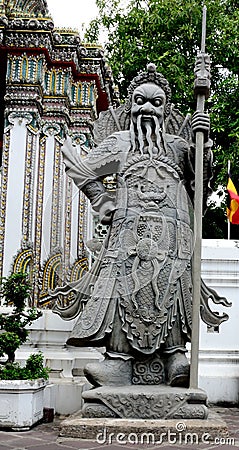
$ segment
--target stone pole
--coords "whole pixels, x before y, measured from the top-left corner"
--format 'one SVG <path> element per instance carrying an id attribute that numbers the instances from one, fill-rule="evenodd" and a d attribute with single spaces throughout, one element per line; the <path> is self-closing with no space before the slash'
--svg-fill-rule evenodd
<path id="1" fill-rule="evenodd" d="M 190 388 L 198 388 L 198 366 L 199 344 L 200 307 L 201 285 L 201 243 L 202 239 L 203 189 L 203 161 L 204 133 L 199 130 L 196 134 L 195 178 L 194 214 L 194 237 L 193 270 L 193 304 L 192 327 L 191 352 L 190 384 Z M 206 5 L 203 9 L 202 31 L 201 50 L 197 58 L 195 69 L 195 79 L 194 90 L 197 101 L 197 111 L 204 112 L 205 99 L 207 99 L 209 95 L 209 89 L 210 85 L 209 76 L 209 57 L 205 52 L 206 24 Z"/>

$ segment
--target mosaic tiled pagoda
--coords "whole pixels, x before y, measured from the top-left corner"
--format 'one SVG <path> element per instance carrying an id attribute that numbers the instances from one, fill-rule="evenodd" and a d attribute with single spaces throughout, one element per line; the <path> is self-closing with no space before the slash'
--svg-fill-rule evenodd
<path id="1" fill-rule="evenodd" d="M 78 32 L 67 29 L 55 29 L 45 0 L 0 0 L 0 135 L 1 157 L 0 248 L 0 276 L 6 276 L 11 271 L 27 270 L 31 274 L 34 290 L 32 302 L 36 305 L 43 306 L 48 304 L 48 290 L 65 281 L 73 281 L 81 277 L 88 265 L 88 256 L 85 246 L 86 240 L 91 237 L 87 224 L 89 215 L 88 207 L 84 197 L 65 174 L 60 149 L 65 138 L 70 135 L 79 151 L 87 153 L 92 145 L 92 122 L 101 110 L 105 110 L 113 102 L 112 93 L 112 82 L 109 69 L 105 65 L 102 48 L 96 45 L 83 44 Z"/>

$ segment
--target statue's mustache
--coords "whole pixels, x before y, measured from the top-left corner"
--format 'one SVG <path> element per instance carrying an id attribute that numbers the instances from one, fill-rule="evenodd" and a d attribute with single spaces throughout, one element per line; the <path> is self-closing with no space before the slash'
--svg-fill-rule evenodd
<path id="1" fill-rule="evenodd" d="M 162 130 L 160 126 L 160 122 L 155 114 L 146 116 L 150 119 L 145 121 L 145 114 L 137 114 L 137 120 L 135 124 L 131 123 L 131 134 L 132 150 L 135 151 L 137 146 L 136 139 L 138 143 L 140 152 L 143 156 L 146 148 L 149 155 L 152 160 L 153 157 L 153 149 L 155 145 L 158 147 L 158 151 L 161 152 L 161 140 Z M 156 136 L 156 143 L 153 139 L 152 135 Z"/>
<path id="2" fill-rule="evenodd" d="M 155 112 L 154 111 L 150 112 L 144 111 L 140 111 L 137 115 L 137 116 L 142 118 L 142 117 L 146 116 L 150 117 L 154 117 L 159 118 L 158 114 Z"/>

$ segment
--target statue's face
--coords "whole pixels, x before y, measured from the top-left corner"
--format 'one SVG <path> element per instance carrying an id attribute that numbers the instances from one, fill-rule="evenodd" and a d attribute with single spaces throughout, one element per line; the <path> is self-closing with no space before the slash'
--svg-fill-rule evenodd
<path id="1" fill-rule="evenodd" d="M 153 83 L 145 83 L 135 89 L 132 96 L 132 101 L 131 116 L 134 123 L 136 123 L 138 116 L 142 116 L 142 124 L 145 122 L 151 122 L 152 116 L 156 116 L 158 118 L 160 125 L 163 121 L 166 100 L 166 96 L 164 92 L 160 87 Z"/>

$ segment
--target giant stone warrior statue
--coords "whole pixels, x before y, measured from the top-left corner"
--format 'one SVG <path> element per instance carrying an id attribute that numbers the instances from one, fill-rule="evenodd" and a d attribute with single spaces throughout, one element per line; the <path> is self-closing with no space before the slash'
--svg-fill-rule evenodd
<path id="1" fill-rule="evenodd" d="M 55 311 L 67 320 L 79 316 L 67 343 L 76 346 L 104 346 L 106 350 L 104 361 L 88 364 L 85 368 L 85 375 L 100 395 L 90 393 L 88 406 L 95 402 L 94 413 L 85 412 L 85 416 L 131 417 L 133 415 L 115 404 L 113 398 L 117 389 L 128 393 L 140 386 L 152 386 L 188 387 L 189 365 L 186 355 L 186 343 L 190 340 L 192 317 L 192 277 L 193 227 L 194 165 L 195 148 L 193 140 L 196 131 L 203 131 L 205 136 L 204 155 L 204 205 L 209 192 L 209 181 L 211 177 L 211 142 L 209 138 L 209 115 L 195 112 L 191 124 L 171 105 L 171 91 L 167 81 L 156 69 L 153 64 L 149 64 L 146 72 L 142 72 L 131 81 L 125 105 L 102 114 L 95 125 L 95 138 L 99 144 L 82 160 L 68 138 L 63 147 L 64 161 L 67 173 L 90 200 L 93 210 L 98 213 L 101 221 L 109 224 L 108 235 L 92 268 L 80 281 L 56 290 L 57 293 L 75 292 L 76 297 L 73 303 L 65 309 L 55 306 Z M 201 305 L 201 314 L 204 321 L 211 325 L 219 324 L 228 317 L 211 312 L 208 306 L 209 296 L 216 302 L 226 304 L 226 300 L 220 298 L 202 282 Z M 113 194 L 104 187 L 103 178 L 116 173 L 116 190 Z M 102 391 L 106 387 L 112 391 L 111 395 Z M 150 417 L 160 417 L 159 412 Z"/>

